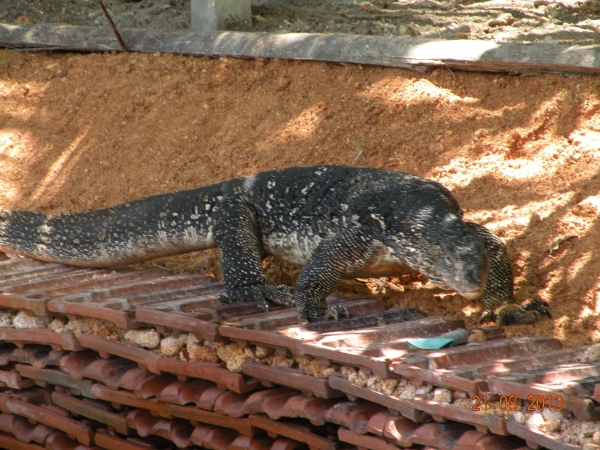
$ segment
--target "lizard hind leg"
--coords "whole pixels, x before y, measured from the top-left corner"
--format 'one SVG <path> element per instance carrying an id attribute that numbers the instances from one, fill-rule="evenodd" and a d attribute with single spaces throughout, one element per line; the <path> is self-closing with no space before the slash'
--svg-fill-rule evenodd
<path id="1" fill-rule="evenodd" d="M 222 273 L 226 288 L 227 296 L 219 296 L 219 303 L 247 302 L 254 301 L 261 310 L 269 311 L 269 301 L 286 306 L 295 306 L 294 299 L 291 289 L 287 286 L 277 286 L 267 285 L 265 273 L 262 266 L 261 247 L 256 219 L 253 210 L 241 199 L 236 197 L 224 200 L 220 206 L 216 216 L 215 237 L 220 250 Z"/>

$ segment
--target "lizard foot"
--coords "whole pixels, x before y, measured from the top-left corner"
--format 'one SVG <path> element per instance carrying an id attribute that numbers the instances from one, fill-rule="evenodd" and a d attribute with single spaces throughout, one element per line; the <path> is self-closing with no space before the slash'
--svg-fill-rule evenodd
<path id="1" fill-rule="evenodd" d="M 267 312 L 269 311 L 269 300 L 277 304 L 293 307 L 295 306 L 294 296 L 291 290 L 288 286 L 282 286 L 261 285 L 257 286 L 246 286 L 238 288 L 234 291 L 232 295 L 226 296 L 220 295 L 218 300 L 220 304 L 228 304 L 240 302 L 249 302 L 254 301 L 261 310 Z"/>
<path id="2" fill-rule="evenodd" d="M 491 320 L 496 322 L 498 326 L 517 324 L 527 324 L 532 323 L 537 320 L 543 315 L 551 317 L 547 303 L 538 298 L 534 298 L 522 305 L 511 303 L 506 304 L 494 311 L 485 311 L 480 318 L 480 323 L 486 320 Z"/>
<path id="3" fill-rule="evenodd" d="M 350 313 L 348 311 L 344 306 L 338 305 L 331 305 L 326 308 L 313 308 L 312 314 L 307 311 L 303 308 L 299 308 L 299 324 L 306 324 L 312 322 L 317 322 L 327 320 L 338 320 L 342 317 L 346 318 L 350 317 Z"/>

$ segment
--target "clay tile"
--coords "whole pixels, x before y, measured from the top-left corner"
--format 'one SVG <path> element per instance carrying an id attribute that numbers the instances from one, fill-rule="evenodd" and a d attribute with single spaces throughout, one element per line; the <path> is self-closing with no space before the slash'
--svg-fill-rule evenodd
<path id="1" fill-rule="evenodd" d="M 306 418 L 313 424 L 319 426 L 325 424 L 325 417 L 330 409 L 334 407 L 340 400 L 334 399 L 325 399 L 314 397 L 310 397 L 298 395 L 291 398 L 286 402 L 284 406 L 279 412 L 282 417 L 297 418 Z M 269 416 L 274 419 L 269 412 L 268 412 Z"/>
<path id="2" fill-rule="evenodd" d="M 236 431 L 229 429 L 214 427 L 206 436 L 204 441 L 203 446 L 207 448 L 211 448 L 215 450 L 222 449 L 224 450 L 229 448 L 231 444 L 239 435 Z"/>
<path id="3" fill-rule="evenodd" d="M 283 406 L 288 399 L 299 394 L 298 391 L 286 388 L 273 388 L 256 392 L 251 395 L 250 396 L 245 403 L 243 410 L 244 414 L 253 414 L 266 412 L 265 405 L 270 402 Z M 268 409 L 273 409 L 277 407 L 268 405 Z"/>
<path id="4" fill-rule="evenodd" d="M 225 393 L 226 391 L 217 387 L 212 387 L 204 390 L 200 396 L 196 401 L 196 405 L 200 408 L 211 411 L 214 407 L 214 405 L 219 396 Z"/>
<path id="5" fill-rule="evenodd" d="M 472 430 L 471 426 L 455 422 L 449 422 L 439 423 L 435 422 L 422 425 L 416 430 L 413 436 L 413 441 L 415 444 L 428 445 L 437 447 L 441 450 L 453 450 L 456 443 L 465 432 Z"/>
<path id="6" fill-rule="evenodd" d="M 340 425 L 347 426 L 353 433 L 364 434 L 366 431 L 366 427 L 369 420 L 372 415 L 385 409 L 384 407 L 370 402 L 360 402 L 344 402 L 336 404 L 329 410 L 325 416 L 325 420 Z"/>
<path id="7" fill-rule="evenodd" d="M 144 399 L 157 396 L 161 393 L 164 388 L 178 380 L 174 375 L 167 374 L 163 375 L 158 375 L 152 374 L 151 376 L 143 378 L 138 385 L 134 387 L 134 391 L 137 396 Z"/>
<path id="8" fill-rule="evenodd" d="M 464 433 L 458 440 L 453 450 L 514 450 L 524 446 L 524 441 L 518 438 L 514 437 L 500 436 L 480 433 L 479 431 L 473 430 Z"/>
<path id="9" fill-rule="evenodd" d="M 249 396 L 248 394 L 239 394 L 229 391 L 227 391 L 219 396 L 216 400 L 213 408 L 214 412 L 234 417 L 241 417 L 244 415 L 243 408 L 244 410 L 244 405 Z"/>
<path id="10" fill-rule="evenodd" d="M 165 387 L 157 396 L 157 400 L 174 404 L 183 405 L 196 402 L 197 398 L 207 389 L 216 387 L 214 383 L 204 380 L 193 380 L 188 382 L 174 382 Z"/>

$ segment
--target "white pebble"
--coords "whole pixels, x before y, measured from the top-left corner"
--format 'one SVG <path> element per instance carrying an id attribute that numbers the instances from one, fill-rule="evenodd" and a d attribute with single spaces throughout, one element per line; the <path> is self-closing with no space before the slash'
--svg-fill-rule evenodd
<path id="1" fill-rule="evenodd" d="M 13 315 L 12 317 L 13 312 L 9 310 L 0 310 L 0 326 L 1 328 L 5 328 L 12 327 Z"/>
<path id="2" fill-rule="evenodd" d="M 531 430 L 540 431 L 540 428 L 544 425 L 545 421 L 541 413 L 533 413 L 526 422 L 526 426 Z"/>
<path id="3" fill-rule="evenodd" d="M 591 362 L 600 360 L 600 344 L 596 344 L 587 348 L 582 358 L 582 361 L 587 362 Z"/>
<path id="4" fill-rule="evenodd" d="M 183 349 L 184 343 L 177 337 L 172 336 L 168 336 L 160 341 L 160 349 L 161 353 L 167 356 L 174 356 L 178 355 L 181 350 Z"/>
<path id="5" fill-rule="evenodd" d="M 125 339 L 137 344 L 145 348 L 150 349 L 154 349 L 158 347 L 160 343 L 160 334 L 154 330 L 128 330 L 125 335 Z"/>
<path id="6" fill-rule="evenodd" d="M 552 409 L 546 408 L 541 411 L 541 413 L 543 417 L 546 421 L 550 420 L 554 420 L 560 422 L 562 421 L 563 417 L 563 415 L 559 411 Z"/>
<path id="7" fill-rule="evenodd" d="M 408 385 L 410 386 L 406 386 L 406 387 L 400 396 L 400 399 L 405 400 L 412 401 L 415 395 L 416 389 L 413 385 Z"/>
<path id="8" fill-rule="evenodd" d="M 436 402 L 444 404 L 449 404 L 451 403 L 453 398 L 452 393 L 449 389 L 437 388 L 433 390 L 433 400 Z"/>
<path id="9" fill-rule="evenodd" d="M 32 317 L 28 315 L 23 311 L 21 311 L 13 318 L 13 326 L 18 329 L 43 329 L 47 327 L 43 319 L 39 317 Z"/>
<path id="10" fill-rule="evenodd" d="M 415 395 L 424 395 L 430 393 L 433 389 L 433 385 L 427 385 L 420 387 L 415 391 Z"/>
<path id="11" fill-rule="evenodd" d="M 58 318 L 56 318 L 52 320 L 52 321 L 48 326 L 51 330 L 57 333 L 63 333 L 67 331 L 65 328 L 65 322 Z"/>
<path id="12" fill-rule="evenodd" d="M 561 425 L 561 421 L 560 419 L 552 418 L 554 419 L 546 420 L 543 424 L 539 429 L 543 432 L 553 432 L 560 431 Z"/>
<path id="13" fill-rule="evenodd" d="M 526 422 L 526 418 L 525 414 L 520 411 L 519 411 L 512 415 L 512 416 L 515 421 L 520 424 L 525 424 Z"/>

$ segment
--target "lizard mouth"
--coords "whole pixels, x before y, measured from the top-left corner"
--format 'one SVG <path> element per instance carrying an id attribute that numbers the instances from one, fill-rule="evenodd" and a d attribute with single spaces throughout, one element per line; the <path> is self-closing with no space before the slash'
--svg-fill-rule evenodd
<path id="1" fill-rule="evenodd" d="M 471 300 L 477 299 L 481 297 L 483 293 L 483 288 L 475 288 L 471 289 L 463 290 L 459 291 L 459 294 L 468 299 Z"/>

